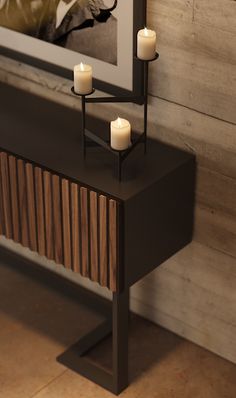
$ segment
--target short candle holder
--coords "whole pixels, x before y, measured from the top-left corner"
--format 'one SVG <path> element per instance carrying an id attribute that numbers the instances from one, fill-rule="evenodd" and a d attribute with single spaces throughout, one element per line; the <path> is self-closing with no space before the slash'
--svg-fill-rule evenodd
<path id="1" fill-rule="evenodd" d="M 159 58 L 159 54 L 157 52 L 155 56 L 152 60 L 143 60 L 139 58 L 134 57 L 144 64 L 143 80 L 144 84 L 144 96 L 129 96 L 93 97 L 90 96 L 96 92 L 94 88 L 90 93 L 86 94 L 82 94 L 75 92 L 74 87 L 71 88 L 72 93 L 77 96 L 81 98 L 82 104 L 82 124 L 81 122 L 82 135 L 83 155 L 86 159 L 88 139 L 107 150 L 114 155 L 117 159 L 117 163 L 118 177 L 120 182 L 122 178 L 123 163 L 127 158 L 139 144 L 144 144 L 144 154 L 147 150 L 147 133 L 148 111 L 148 93 L 149 71 L 149 63 L 154 61 Z M 86 103 L 133 103 L 138 102 L 143 102 L 144 109 L 144 113 L 143 117 L 144 125 L 143 132 L 133 139 L 131 137 L 131 145 L 127 149 L 123 150 L 116 150 L 111 147 L 110 143 L 90 131 L 86 127 Z"/>

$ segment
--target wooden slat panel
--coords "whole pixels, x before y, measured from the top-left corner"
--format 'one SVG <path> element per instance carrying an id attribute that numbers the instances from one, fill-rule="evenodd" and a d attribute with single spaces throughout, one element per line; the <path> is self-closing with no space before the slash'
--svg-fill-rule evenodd
<path id="1" fill-rule="evenodd" d="M 25 165 L 24 161 L 20 159 L 17 160 L 18 182 L 18 186 L 19 208 L 20 213 L 21 231 L 21 242 L 23 246 L 28 247 L 29 247 L 29 236 L 28 227 L 27 206 L 27 201 L 26 186 Z"/>
<path id="2" fill-rule="evenodd" d="M 11 203 L 10 189 L 9 180 L 9 174 L 8 161 L 8 157 L 6 153 L 1 153 L 0 157 L 1 169 L 2 190 L 3 194 L 3 208 L 5 223 L 5 236 L 10 239 L 13 237 L 12 228 L 12 224 Z"/>
<path id="3" fill-rule="evenodd" d="M 82 187 L 80 190 L 81 215 L 81 231 L 82 253 L 82 275 L 86 277 L 89 277 L 89 245 L 88 238 L 89 240 L 88 233 L 88 191 L 87 189 Z"/>
<path id="4" fill-rule="evenodd" d="M 73 183 L 71 185 L 71 209 L 72 243 L 72 258 L 73 270 L 76 272 L 81 272 L 81 243 L 80 224 L 79 203 L 79 187 L 77 184 Z"/>
<path id="5" fill-rule="evenodd" d="M 35 169 L 35 181 L 36 203 L 36 210 L 37 226 L 38 248 L 38 250 L 39 254 L 43 256 L 46 255 L 46 251 L 45 230 L 45 220 L 44 203 L 43 182 L 43 174 L 42 169 L 41 169 L 37 167 Z"/>
<path id="6" fill-rule="evenodd" d="M 107 232 L 108 228 L 107 229 L 108 223 L 107 198 L 105 196 L 101 195 L 99 197 L 99 244 L 100 266 L 100 284 L 103 286 L 107 286 L 108 282 L 108 236 Z"/>
<path id="7" fill-rule="evenodd" d="M 90 247 L 91 253 L 90 257 L 91 261 L 91 280 L 95 281 L 99 281 L 99 259 L 98 248 L 99 250 L 98 243 L 98 196 L 96 192 L 92 191 L 90 191 Z"/>
<path id="8" fill-rule="evenodd" d="M 5 235 L 5 221 L 4 217 L 3 202 L 3 194 L 2 187 L 1 170 L 1 162 L 0 164 L 0 235 Z M 1 158 L 1 154 L 0 152 L 0 156 Z"/>
<path id="9" fill-rule="evenodd" d="M 20 242 L 20 218 L 19 211 L 18 190 L 18 183 L 17 174 L 16 159 L 14 156 L 10 155 L 8 160 L 9 162 L 9 171 L 10 183 L 11 199 L 12 221 L 13 236 L 13 240 L 16 242 Z"/>
<path id="10" fill-rule="evenodd" d="M 117 232 L 118 226 L 118 204 L 117 202 L 113 200 L 109 200 L 109 264 L 110 262 L 109 270 L 110 288 L 113 292 L 117 290 L 118 275 L 118 236 Z"/>
<path id="11" fill-rule="evenodd" d="M 52 186 L 53 208 L 53 221 L 54 239 L 55 261 L 57 263 L 62 264 L 63 262 L 63 245 L 62 224 L 62 214 L 61 193 L 61 189 L 60 178 L 56 175 L 52 175 Z"/>
<path id="12" fill-rule="evenodd" d="M 70 212 L 70 201 L 69 184 L 68 180 L 62 179 L 62 209 L 63 231 L 63 237 L 64 259 L 64 265 L 68 268 L 72 268 L 71 249 L 71 233 Z"/>
<path id="13" fill-rule="evenodd" d="M 43 175 L 44 187 L 44 196 L 45 216 L 45 220 L 46 242 L 46 255 L 49 259 L 54 260 L 54 245 L 53 226 L 53 222 L 52 201 L 52 194 L 51 177 L 51 173 L 44 171 Z"/>
<path id="14" fill-rule="evenodd" d="M 35 201 L 34 180 L 34 170 L 32 164 L 27 163 L 25 167 L 26 169 L 26 175 L 27 197 L 27 206 L 28 212 L 29 234 L 29 246 L 31 250 L 36 251 L 37 251 L 37 231 L 36 216 Z"/>

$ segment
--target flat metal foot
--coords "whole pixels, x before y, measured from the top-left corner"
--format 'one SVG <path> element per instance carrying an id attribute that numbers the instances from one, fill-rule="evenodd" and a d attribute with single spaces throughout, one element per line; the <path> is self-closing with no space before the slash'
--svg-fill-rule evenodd
<path id="1" fill-rule="evenodd" d="M 66 352 L 57 357 L 58 362 L 106 389 L 114 394 L 119 395 L 128 385 L 128 334 L 129 312 L 129 292 L 128 290 L 118 294 L 114 293 L 112 303 L 112 318 L 110 317 L 81 339 L 70 347 Z M 106 337 L 112 333 L 112 355 L 113 369 L 110 371 L 105 370 L 98 364 L 91 363 L 86 356 L 87 353 Z"/>

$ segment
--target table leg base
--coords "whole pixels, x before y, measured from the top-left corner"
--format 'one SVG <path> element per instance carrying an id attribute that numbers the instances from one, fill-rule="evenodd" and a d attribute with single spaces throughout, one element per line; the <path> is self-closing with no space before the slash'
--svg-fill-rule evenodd
<path id="1" fill-rule="evenodd" d="M 97 384 L 116 395 L 119 395 L 128 385 L 128 330 L 129 308 L 129 293 L 128 290 L 120 294 L 113 294 L 112 307 L 112 319 L 110 316 L 103 322 L 59 356 L 57 357 L 57 361 L 72 370 L 76 372 Z M 112 356 L 113 368 L 111 371 L 107 371 L 98 364 L 91 363 L 85 354 L 97 345 L 112 332 Z"/>

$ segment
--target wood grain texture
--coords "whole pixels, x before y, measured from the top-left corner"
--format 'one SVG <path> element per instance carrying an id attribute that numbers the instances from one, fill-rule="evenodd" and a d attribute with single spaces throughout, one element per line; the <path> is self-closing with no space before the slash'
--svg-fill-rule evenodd
<path id="1" fill-rule="evenodd" d="M 236 302 L 235 288 L 236 278 L 235 258 L 226 255 L 199 243 L 193 242 L 188 246 L 170 259 L 164 264 L 131 289 L 131 309 L 138 313 L 170 330 L 220 355 L 235 363 L 236 359 L 236 314 L 235 310 Z"/>
<path id="2" fill-rule="evenodd" d="M 52 198 L 52 188 L 51 173 L 47 171 L 43 172 L 44 195 L 44 200 L 45 222 L 45 229 L 46 251 L 46 255 L 48 259 L 53 260 L 54 260 L 54 244 L 53 223 L 53 214 L 52 205 L 53 207 Z"/>
<path id="3" fill-rule="evenodd" d="M 118 206 L 117 202 L 111 199 L 109 201 L 109 260 L 110 264 L 109 271 L 109 277 L 110 281 L 109 284 L 110 288 L 112 291 L 116 291 L 118 282 L 118 249 L 119 245 L 118 240 Z"/>
<path id="4" fill-rule="evenodd" d="M 225 31 L 233 33 L 236 35 L 236 22 L 235 24 L 236 6 L 235 1 L 227 0 L 215 0 L 213 6 L 211 1 L 201 0 L 195 0 L 194 9 L 194 21 L 201 23 L 210 27 L 214 27 L 222 31 Z"/>
<path id="5" fill-rule="evenodd" d="M 114 291 L 118 290 L 118 274 L 119 262 L 118 257 L 119 245 L 118 238 L 119 234 L 118 211 L 119 206 L 117 202 L 95 192 L 52 173 L 32 164 L 2 152 L 0 156 L 0 179 L 1 231 L 8 239 L 9 237 L 43 256 L 60 264 Z M 8 229 L 8 236 L 4 229 Z"/>
<path id="6" fill-rule="evenodd" d="M 18 243 L 20 242 L 20 217 L 19 210 L 18 189 L 18 183 L 17 174 L 16 159 L 15 157 L 10 155 L 8 159 L 9 165 L 9 177 L 10 183 L 11 199 L 12 221 L 13 236 L 13 240 Z"/>
<path id="7" fill-rule="evenodd" d="M 63 239 L 62 214 L 61 191 L 61 183 L 60 178 L 56 175 L 52 175 L 52 196 L 53 204 L 52 208 L 53 212 L 53 220 L 54 242 L 54 258 L 55 262 L 59 264 L 63 264 L 64 259 L 63 256 Z"/>
<path id="8" fill-rule="evenodd" d="M 12 228 L 12 222 L 11 203 L 11 199 L 10 186 L 9 175 L 8 158 L 7 154 L 3 153 L 0 154 L 1 174 L 3 198 L 3 209 L 5 224 L 5 234 L 7 238 L 12 239 L 13 235 Z"/>
<path id="9" fill-rule="evenodd" d="M 100 283 L 103 287 L 108 285 L 108 259 L 109 255 L 108 246 L 108 202 L 107 198 L 103 195 L 99 195 L 99 246 L 100 268 Z"/>
<path id="10" fill-rule="evenodd" d="M 35 198 L 34 177 L 34 170 L 32 164 L 28 163 L 27 162 L 25 168 L 26 176 L 27 198 L 28 221 L 29 229 L 29 246 L 31 250 L 36 251 L 37 251 L 37 230 L 36 217 Z"/>
<path id="11" fill-rule="evenodd" d="M 5 222 L 3 206 L 3 192 L 2 188 L 1 171 L 1 161 L 0 164 L 0 235 L 5 235 Z M 0 158 L 1 156 L 1 151 L 0 153 Z"/>
<path id="12" fill-rule="evenodd" d="M 235 92 L 236 88 L 234 67 L 236 54 L 235 44 L 235 26 L 236 8 L 233 1 L 228 0 L 218 1 L 213 3 L 209 0 L 184 1 L 180 2 L 170 0 L 158 2 L 154 0 L 149 0 L 148 5 L 148 25 L 158 31 L 158 49 L 161 55 L 159 62 L 151 64 L 151 79 L 150 92 L 159 97 L 188 107 L 215 117 L 235 123 Z"/>
<path id="13" fill-rule="evenodd" d="M 71 224 L 70 217 L 71 213 L 70 202 L 70 195 L 69 184 L 68 180 L 62 179 L 62 211 L 63 233 L 63 242 L 64 260 L 64 264 L 67 268 L 71 269 L 72 268 L 71 247 Z"/>
<path id="14" fill-rule="evenodd" d="M 71 186 L 71 215 L 72 237 L 72 258 L 73 270 L 76 272 L 81 272 L 81 233 L 80 210 L 79 212 L 80 207 L 79 200 L 79 188 L 78 184 L 72 183 Z"/>
<path id="15" fill-rule="evenodd" d="M 27 189 L 26 182 L 25 167 L 25 163 L 23 160 L 19 159 L 17 161 L 18 183 L 18 187 L 19 209 L 20 213 L 21 233 L 21 244 L 26 247 L 29 247 L 29 238 L 28 219 L 27 198 Z"/>
<path id="16" fill-rule="evenodd" d="M 89 263 L 89 228 L 88 211 L 89 213 L 88 204 L 88 192 L 87 188 L 81 187 L 80 189 L 80 193 L 81 215 L 81 231 L 82 253 L 82 274 L 85 278 L 90 276 Z"/>
<path id="17" fill-rule="evenodd" d="M 45 222 L 45 216 L 44 199 L 43 178 L 43 172 L 41 168 L 37 167 L 36 166 L 34 172 L 35 178 L 35 182 L 36 204 L 36 211 L 37 227 L 38 251 L 41 256 L 45 256 L 46 254 L 46 238 L 45 231 L 46 233 Z"/>
<path id="18" fill-rule="evenodd" d="M 98 196 L 96 192 L 92 191 L 90 191 L 90 248 L 91 252 L 90 256 L 91 260 L 91 280 L 96 281 L 100 280 L 99 279 L 99 257 L 98 248 L 99 250 L 98 243 L 98 228 L 99 224 L 98 213 Z"/>

